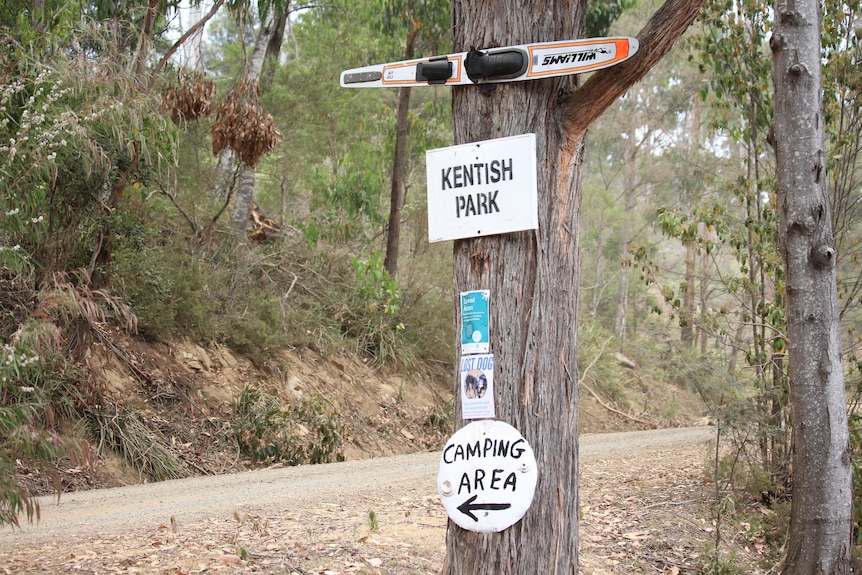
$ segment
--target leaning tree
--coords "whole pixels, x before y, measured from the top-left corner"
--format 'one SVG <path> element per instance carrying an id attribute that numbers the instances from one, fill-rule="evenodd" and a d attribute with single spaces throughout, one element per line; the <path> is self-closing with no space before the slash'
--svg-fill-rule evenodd
<path id="1" fill-rule="evenodd" d="M 577 317 L 579 266 L 579 239 L 582 166 L 588 127 L 619 97 L 662 58 L 693 21 L 703 0 L 667 0 L 638 35 L 639 52 L 627 62 L 594 73 L 582 84 L 573 76 L 535 81 L 454 88 L 453 105 L 455 144 L 462 144 L 528 133 L 537 135 L 539 230 L 461 240 L 455 242 L 455 291 L 491 289 L 493 305 L 489 315 L 493 343 L 497 417 L 519 429 L 533 447 L 540 470 L 533 504 L 521 521 L 500 533 L 486 534 L 465 531 L 450 521 L 447 537 L 447 574 L 577 574 L 578 552 L 578 412 Z M 587 14 L 587 0 L 534 0 L 516 1 L 454 0 L 452 14 L 453 51 L 582 38 Z"/>

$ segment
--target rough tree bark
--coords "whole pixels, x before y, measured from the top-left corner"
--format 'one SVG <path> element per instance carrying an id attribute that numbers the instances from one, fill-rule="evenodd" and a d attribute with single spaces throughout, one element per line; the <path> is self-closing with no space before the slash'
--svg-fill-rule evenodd
<path id="1" fill-rule="evenodd" d="M 779 224 L 779 241 L 786 268 L 788 357 L 789 384 L 793 425 L 792 452 L 792 498 L 790 536 L 783 573 L 787 575 L 848 574 L 852 523 L 852 489 L 851 462 L 841 348 L 832 219 L 826 186 L 823 115 L 821 98 L 820 13 L 818 0 L 776 0 L 775 27 L 770 43 L 773 53 L 773 78 L 775 89 L 775 110 L 772 142 L 777 160 Z"/>
<path id="2" fill-rule="evenodd" d="M 703 0 L 668 0 L 639 34 L 640 50 L 631 60 L 592 75 L 581 87 L 573 76 L 538 81 L 457 88 L 453 90 L 455 144 L 530 133 L 537 134 L 539 230 L 455 241 L 454 290 L 491 289 L 490 323 L 497 417 L 517 428 L 532 445 L 540 469 L 534 502 L 520 522 L 497 534 L 482 534 L 466 531 L 449 522 L 445 573 L 478 575 L 577 574 L 578 554 L 578 405 L 577 322 L 581 172 L 586 131 L 592 122 L 664 55 L 696 16 Z M 582 37 L 586 14 L 586 0 L 537 0 L 489 2 L 482 0 L 455 0 L 452 13 L 453 51 Z M 462 426 L 459 396 L 456 392 L 456 426 Z"/>

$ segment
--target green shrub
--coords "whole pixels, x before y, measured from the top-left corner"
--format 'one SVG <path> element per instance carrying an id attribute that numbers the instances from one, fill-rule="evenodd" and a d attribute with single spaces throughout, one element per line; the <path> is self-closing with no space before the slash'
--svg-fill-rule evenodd
<path id="1" fill-rule="evenodd" d="M 114 288 L 133 310 L 138 319 L 138 329 L 141 334 L 152 339 L 166 339 L 171 334 L 181 332 L 190 333 L 202 338 L 212 337 L 213 327 L 210 322 L 215 311 L 213 302 L 207 299 L 205 288 L 208 284 L 206 267 L 186 253 L 182 253 L 180 246 L 153 241 L 148 243 L 145 239 L 154 233 L 150 230 L 137 239 L 127 238 L 116 252 L 114 260 Z"/>
<path id="2" fill-rule="evenodd" d="M 44 391 L 39 384 L 45 372 L 51 368 L 46 358 L 35 354 L 29 348 L 19 343 L 15 345 L 5 344 L 0 349 L 0 525 L 6 524 L 19 525 L 19 515 L 24 514 L 29 522 L 39 515 L 39 505 L 26 486 L 18 481 L 16 474 L 16 462 L 20 460 L 36 466 L 55 479 L 55 488 L 59 487 L 53 465 L 57 458 L 64 456 L 90 463 L 88 446 L 85 442 L 63 440 L 52 428 L 52 409 Z"/>
<path id="3" fill-rule="evenodd" d="M 434 245 L 434 249 L 427 249 L 422 253 L 405 258 L 398 277 L 401 300 L 398 317 L 405 327 L 400 336 L 402 342 L 410 347 L 417 358 L 448 366 L 454 365 L 453 331 L 455 307 L 452 300 L 453 272 L 452 261 L 453 255 L 451 250 L 440 250 L 440 245 Z"/>
<path id="4" fill-rule="evenodd" d="M 100 444 L 117 452 L 134 468 L 147 477 L 157 481 L 186 477 L 190 474 L 183 464 L 167 447 L 170 442 L 159 429 L 140 414 L 117 406 L 105 406 L 100 409 L 91 411 L 90 416 L 95 428 L 95 432 L 100 439 Z"/>
<path id="5" fill-rule="evenodd" d="M 854 526 L 853 541 L 856 546 L 862 545 L 862 415 L 854 409 L 849 415 L 850 443 L 852 456 L 853 482 L 853 518 Z M 855 401 L 853 406 L 856 407 Z"/>
<path id="6" fill-rule="evenodd" d="M 254 307 L 248 306 L 240 315 L 232 314 L 224 316 L 218 323 L 224 341 L 232 348 L 258 362 L 263 361 L 267 351 L 285 346 L 287 339 L 283 329 L 283 322 L 279 299 L 271 294 L 262 293 L 255 297 L 248 298 L 254 302 Z"/>
<path id="7" fill-rule="evenodd" d="M 298 401 L 284 409 L 277 397 L 255 387 L 246 386 L 236 403 L 233 421 L 234 433 L 242 453 L 258 462 L 282 461 L 289 465 L 312 464 L 343 460 L 341 449 L 347 431 L 336 412 L 332 412 L 327 401 L 319 397 Z"/>
<path id="8" fill-rule="evenodd" d="M 632 381 L 631 371 L 620 366 L 613 353 L 615 349 L 615 339 L 612 334 L 606 331 L 596 322 L 585 323 L 579 327 L 579 347 L 578 351 L 579 359 L 579 365 L 582 366 L 581 383 L 601 396 L 624 408 L 630 408 L 635 397 L 630 391 L 638 388 L 636 381 Z"/>
<path id="9" fill-rule="evenodd" d="M 397 279 L 392 278 L 384 267 L 382 255 L 378 252 L 367 258 L 354 258 L 352 262 L 355 274 L 355 291 L 342 317 L 342 328 L 346 336 L 355 339 L 358 350 L 373 359 L 377 364 L 394 363 L 410 367 L 415 361 L 415 355 L 400 335 L 406 328 L 399 318 L 401 301 Z"/>
<path id="10" fill-rule="evenodd" d="M 746 571 L 737 564 L 736 557 L 732 555 L 726 558 L 715 553 L 711 553 L 702 557 L 698 562 L 698 567 L 696 572 L 700 575 L 743 575 Z"/>

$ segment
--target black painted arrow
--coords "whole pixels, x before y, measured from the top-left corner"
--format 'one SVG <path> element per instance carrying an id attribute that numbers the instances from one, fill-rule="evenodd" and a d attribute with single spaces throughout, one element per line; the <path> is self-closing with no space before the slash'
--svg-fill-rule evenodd
<path id="1" fill-rule="evenodd" d="M 464 514 L 470 517 L 475 521 L 478 522 L 478 517 L 472 513 L 472 511 L 481 510 L 504 510 L 510 508 L 512 504 L 506 503 L 482 503 L 474 504 L 473 502 L 477 499 L 478 495 L 475 495 L 457 507 L 457 509 Z"/>

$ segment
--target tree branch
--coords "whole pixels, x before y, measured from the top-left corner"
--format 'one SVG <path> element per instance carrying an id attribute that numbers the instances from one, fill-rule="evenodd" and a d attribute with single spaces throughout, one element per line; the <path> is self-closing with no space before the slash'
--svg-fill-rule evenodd
<path id="1" fill-rule="evenodd" d="M 563 114 L 570 130 L 583 132 L 609 107 L 633 85 L 640 80 L 665 56 L 694 20 L 704 3 L 704 0 L 666 0 L 638 35 L 639 49 L 633 57 L 617 65 L 597 71 L 579 88 L 568 94 L 563 101 Z"/>
<path id="2" fill-rule="evenodd" d="M 224 4 L 225 0 L 217 0 L 210 11 L 184 33 L 169 49 L 157 64 L 151 73 L 150 84 L 151 88 L 160 71 L 163 69 L 167 62 L 173 55 L 187 40 L 207 23 L 216 13 L 220 7 Z"/>

